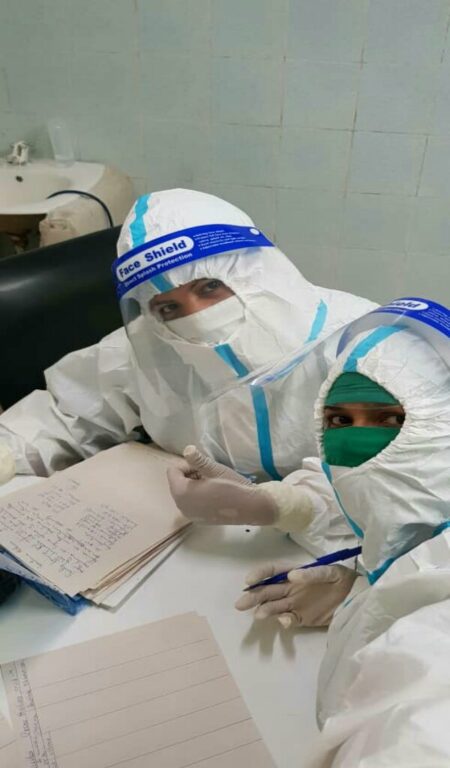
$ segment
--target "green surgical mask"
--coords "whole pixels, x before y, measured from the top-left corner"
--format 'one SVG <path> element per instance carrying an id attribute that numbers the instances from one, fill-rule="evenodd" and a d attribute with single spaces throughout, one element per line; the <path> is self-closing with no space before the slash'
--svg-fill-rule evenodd
<path id="1" fill-rule="evenodd" d="M 326 462 L 333 466 L 356 467 L 372 458 L 386 448 L 389 444 L 400 432 L 400 428 L 392 427 L 345 427 L 325 430 L 323 436 L 323 448 Z"/>
<path id="2" fill-rule="evenodd" d="M 339 428 L 325 429 L 323 436 L 323 448 L 326 462 L 331 466 L 356 467 L 368 461 L 387 447 L 400 431 L 400 427 L 343 427 Z M 356 372 L 349 372 L 340 375 L 332 385 L 325 402 L 325 406 L 332 406 L 344 403 L 374 403 L 382 405 L 399 405 L 398 401 L 385 389 L 369 378 Z"/>

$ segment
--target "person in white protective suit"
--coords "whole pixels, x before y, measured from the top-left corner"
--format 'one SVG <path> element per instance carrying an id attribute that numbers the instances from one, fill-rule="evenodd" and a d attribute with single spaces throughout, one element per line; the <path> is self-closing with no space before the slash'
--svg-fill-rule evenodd
<path id="1" fill-rule="evenodd" d="M 356 541 L 344 515 L 335 513 L 335 494 L 332 486 L 321 473 L 312 469 L 313 458 L 302 463 L 312 468 L 295 471 L 281 483 L 274 481 L 254 486 L 225 467 L 211 461 L 191 445 L 184 452 L 187 464 L 184 468 L 172 468 L 168 471 L 169 483 L 176 502 L 187 517 L 209 523 L 256 522 L 275 517 L 278 526 L 295 532 L 299 542 L 309 551 L 314 550 L 318 532 L 329 545 L 334 544 L 333 553 L 344 548 L 353 552 Z M 331 464 L 341 464 L 342 455 L 346 464 L 357 465 L 383 448 L 396 436 L 404 420 L 403 407 L 387 391 L 359 373 L 348 372 L 336 381 L 325 403 L 324 445 Z M 286 582 L 255 587 L 260 581 L 271 578 L 281 571 L 290 571 L 291 564 L 276 563 L 258 567 L 247 579 L 250 590 L 237 601 L 236 606 L 240 611 L 256 607 L 255 618 L 259 619 L 274 615 L 286 629 L 293 624 L 305 626 L 328 626 L 337 605 L 346 597 L 357 575 L 355 570 L 342 565 L 310 570 L 292 569 Z M 342 541 L 337 540 L 336 532 L 341 533 Z"/>
<path id="2" fill-rule="evenodd" d="M 210 454 L 243 472 L 277 478 L 288 473 L 302 456 L 309 455 L 313 439 L 312 404 L 327 369 L 315 374 L 300 393 L 297 418 L 303 425 L 297 432 L 294 456 L 289 445 L 291 426 L 287 410 L 268 402 L 261 391 L 254 396 L 244 387 L 232 412 L 216 409 L 217 419 L 209 434 L 199 412 L 207 399 L 240 377 L 287 354 L 304 344 L 324 338 L 374 306 L 371 302 L 341 292 L 319 288 L 306 281 L 293 264 L 256 229 L 250 217 L 232 205 L 205 193 L 176 189 L 139 197 L 125 222 L 118 243 L 118 258 L 113 267 L 125 326 L 90 347 L 70 354 L 46 371 L 47 390 L 33 392 L 0 416 L 0 443 L 10 464 L 4 474 L 18 473 L 46 475 L 123 441 L 141 439 L 143 431 L 165 450 L 180 453 L 189 442 L 206 446 Z"/>
<path id="3" fill-rule="evenodd" d="M 380 327 L 358 334 L 338 358 L 322 388 L 315 410 L 324 466 L 350 526 L 361 540 L 360 575 L 334 615 L 329 631 L 327 651 L 320 669 L 317 708 L 319 724 L 323 730 L 322 752 L 313 763 L 317 768 L 392 767 L 444 768 L 450 765 L 450 550 L 450 357 L 403 324 Z M 391 419 L 391 429 L 369 435 L 348 419 L 347 404 L 341 400 L 345 386 L 355 386 L 355 374 L 360 374 L 391 399 L 383 400 Z M 450 313 L 441 307 L 448 320 L 441 341 L 448 351 Z M 330 430 L 330 419 L 340 420 L 347 428 Z M 280 603 L 280 595 L 266 593 L 261 599 Z M 305 609 L 291 604 L 292 616 Z M 275 570 L 272 563 L 259 577 Z M 329 566 L 330 572 L 343 566 Z"/>

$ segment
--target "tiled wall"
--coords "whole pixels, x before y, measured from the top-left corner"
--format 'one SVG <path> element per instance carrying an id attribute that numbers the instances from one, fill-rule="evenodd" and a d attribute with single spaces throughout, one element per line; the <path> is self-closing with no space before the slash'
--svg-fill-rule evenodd
<path id="1" fill-rule="evenodd" d="M 47 117 L 62 114 L 72 127 L 79 158 L 115 163 L 135 178 L 138 192 L 178 185 L 212 191 L 242 206 L 280 244 L 312 280 L 384 300 L 398 294 L 425 294 L 449 303 L 450 246 L 450 0 L 0 0 L 0 152 L 5 152 L 10 141 L 25 136 L 35 144 L 35 154 L 49 154 L 44 127 Z"/>

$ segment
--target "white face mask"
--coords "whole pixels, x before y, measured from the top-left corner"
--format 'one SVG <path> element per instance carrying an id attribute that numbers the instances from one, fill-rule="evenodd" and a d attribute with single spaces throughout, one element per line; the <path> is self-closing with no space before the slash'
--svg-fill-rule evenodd
<path id="1" fill-rule="evenodd" d="M 205 309 L 188 316 L 165 322 L 165 326 L 176 335 L 186 341 L 193 343 L 217 344 L 228 340 L 245 318 L 244 306 L 238 297 L 233 296 Z"/>

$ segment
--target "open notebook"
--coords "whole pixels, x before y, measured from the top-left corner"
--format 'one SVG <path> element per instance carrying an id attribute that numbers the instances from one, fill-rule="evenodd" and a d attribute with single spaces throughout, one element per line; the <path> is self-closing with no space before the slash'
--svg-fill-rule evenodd
<path id="1" fill-rule="evenodd" d="M 19 758 L 18 768 L 176 768 L 274 768 L 274 764 L 259 734 L 205 619 L 192 612 L 2 666 Z"/>
<path id="2" fill-rule="evenodd" d="M 166 475 L 167 467 L 182 462 L 181 458 L 169 454 L 154 446 L 126 443 L 103 452 L 32 486 L 0 499 L 0 568 L 15 572 L 44 594 L 73 614 L 88 600 L 113 608 L 130 593 L 179 542 L 190 524 L 178 511 L 169 491 Z"/>

